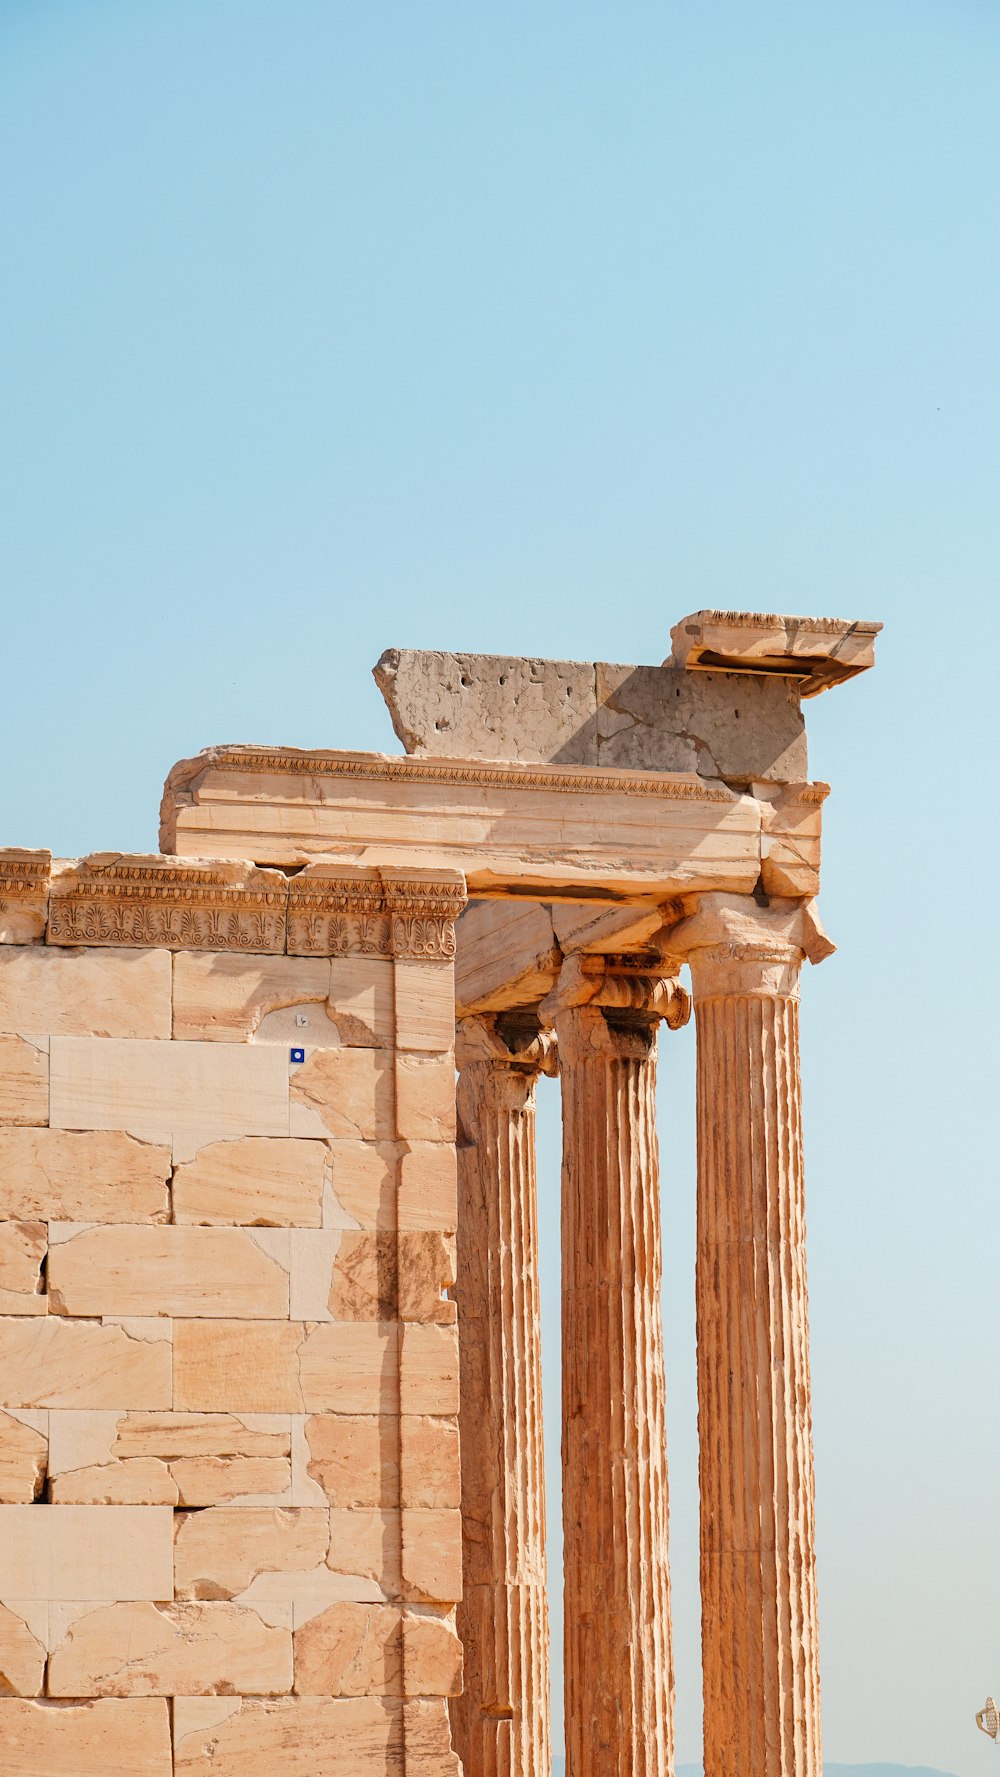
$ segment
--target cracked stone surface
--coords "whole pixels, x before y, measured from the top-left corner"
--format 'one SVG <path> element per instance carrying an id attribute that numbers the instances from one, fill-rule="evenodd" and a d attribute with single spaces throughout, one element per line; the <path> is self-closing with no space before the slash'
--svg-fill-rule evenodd
<path id="1" fill-rule="evenodd" d="M 696 773 L 730 782 L 801 781 L 807 777 L 806 739 L 797 683 L 789 678 L 709 671 L 689 673 L 677 666 L 640 666 L 536 660 L 445 652 L 388 649 L 373 670 L 399 738 L 410 755 Z"/>

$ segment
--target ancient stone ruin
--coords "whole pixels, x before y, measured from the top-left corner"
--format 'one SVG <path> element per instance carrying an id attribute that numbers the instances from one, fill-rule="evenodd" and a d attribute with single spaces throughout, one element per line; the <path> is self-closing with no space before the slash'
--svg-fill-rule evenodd
<path id="1" fill-rule="evenodd" d="M 871 666 L 878 625 L 703 611 L 677 624 L 664 666 L 638 667 L 390 651 L 375 668 L 406 757 L 224 745 L 174 767 L 164 793 L 159 856 L 0 854 L 0 1769 L 6 1777 L 473 1777 L 549 1777 L 548 1586 L 544 1526 L 533 1096 L 537 1075 L 558 1072 L 563 1106 L 562 1242 L 565 1688 L 569 1777 L 669 1777 L 674 1763 L 655 1084 L 658 1033 L 697 1019 L 697 1309 L 706 1777 L 821 1777 L 797 1008 L 801 966 L 831 952 L 816 913 L 824 784 L 809 782 L 801 701 Z"/>

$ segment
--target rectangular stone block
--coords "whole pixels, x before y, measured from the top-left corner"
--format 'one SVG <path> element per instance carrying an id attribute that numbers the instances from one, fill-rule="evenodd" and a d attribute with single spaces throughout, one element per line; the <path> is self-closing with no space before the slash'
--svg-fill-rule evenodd
<path id="1" fill-rule="evenodd" d="M 172 1777 L 171 1743 L 167 1701 L 160 1699 L 105 1700 L 74 1705 L 0 1698 L 0 1737 L 4 1777 L 110 1777 Z"/>
<path id="2" fill-rule="evenodd" d="M 408 1509 L 402 1512 L 402 1596 L 409 1601 L 451 1606 L 462 1597 L 462 1520 L 460 1510 L 436 1510 Z"/>
<path id="3" fill-rule="evenodd" d="M 0 1604 L 0 1685 L 4 1694 L 25 1697 L 37 1696 L 41 1691 L 45 1677 L 46 1647 L 32 1632 L 27 1622 L 12 1609 Z"/>
<path id="4" fill-rule="evenodd" d="M 406 1777 L 462 1777 L 462 1767 L 452 1747 L 451 1726 L 447 1701 L 443 1698 L 425 1698 L 405 1700 L 403 1707 Z"/>
<path id="5" fill-rule="evenodd" d="M 94 1506 L 165 1506 L 173 1508 L 179 1504 L 179 1489 L 167 1465 L 154 1459 L 145 1458 L 76 1467 L 66 1472 L 50 1471 L 48 1489 L 50 1503 L 55 1505 Z"/>
<path id="6" fill-rule="evenodd" d="M 17 1036 L 0 1036 L 0 1123 L 10 1125 L 37 1126 L 46 1124 L 49 1119 L 49 1057 L 44 1048 Z"/>
<path id="7" fill-rule="evenodd" d="M 287 1132 L 296 1136 L 333 1137 L 367 1141 L 392 1139 L 394 1135 L 392 1058 L 381 1050 L 343 1047 L 308 1051 L 305 1063 L 292 1070 L 290 1082 L 290 1119 Z"/>
<path id="8" fill-rule="evenodd" d="M 51 1312 L 79 1316 L 187 1316 L 221 1318 L 286 1319 L 289 1311 L 289 1274 L 258 1244 L 251 1233 L 242 1229 L 165 1226 L 94 1227 L 61 1239 L 64 1228 L 54 1225 L 48 1265 L 49 1300 Z"/>
<path id="9" fill-rule="evenodd" d="M 48 850 L 5 847 L 0 850 L 0 944 L 27 945 L 44 940 L 48 912 L 51 854 Z"/>
<path id="10" fill-rule="evenodd" d="M 185 1135 L 192 1148 L 225 1137 L 250 1135 L 283 1136 L 288 1134 L 288 1056 L 283 1048 L 208 1042 L 131 1042 L 81 1037 L 52 1037 L 51 1125 L 63 1129 L 122 1129 L 147 1141 L 173 1141 Z"/>
<path id="11" fill-rule="evenodd" d="M 70 1322 L 53 1315 L 33 1319 L 0 1317 L 0 1404 L 14 1408 L 128 1408 L 159 1409 L 172 1405 L 170 1322 L 162 1322 L 163 1337 L 152 1338 L 116 1324 L 101 1325 L 94 1321 Z"/>
<path id="12" fill-rule="evenodd" d="M 331 959 L 328 1011 L 340 1034 L 340 1040 L 345 1046 L 392 1048 L 394 1040 L 394 1006 L 393 965 L 389 960 L 360 956 L 335 956 Z"/>
<path id="13" fill-rule="evenodd" d="M 240 1417 L 231 1413 L 171 1413 L 130 1413 L 116 1418 L 112 1452 L 117 1457 L 155 1456 L 165 1461 L 203 1457 L 237 1457 L 272 1458 L 290 1456 L 291 1444 L 290 1418 L 278 1415 Z"/>
<path id="14" fill-rule="evenodd" d="M 174 1706 L 175 1777 L 270 1777 L 277 1772 L 288 1777 L 388 1777 L 403 1777 L 403 1717 L 398 1701 L 373 1697 L 297 1697 L 289 1699 L 222 1699 L 186 1700 Z M 418 1777 L 438 1777 L 429 1764 L 418 1773 Z M 441 1766 L 442 1777 L 451 1777 L 457 1766 Z"/>
<path id="15" fill-rule="evenodd" d="M 456 1073 L 451 1056 L 400 1054 L 396 1058 L 396 1128 L 398 1136 L 408 1142 L 424 1141 L 454 1143 L 456 1137 Z"/>
<path id="16" fill-rule="evenodd" d="M 307 1413 L 392 1414 L 398 1410 L 398 1328 L 393 1324 L 360 1322 L 351 1324 L 326 1323 L 315 1326 L 302 1345 L 300 1369 L 303 1408 Z"/>
<path id="17" fill-rule="evenodd" d="M 405 1232 L 397 1236 L 397 1311 L 400 1321 L 451 1324 L 457 1320 L 456 1303 L 446 1292 L 454 1288 L 456 1277 L 456 1236 L 433 1232 Z"/>
<path id="18" fill-rule="evenodd" d="M 452 1051 L 455 1039 L 455 1011 L 454 966 L 449 962 L 426 962 L 400 959 L 395 964 L 396 1027 L 395 1045 L 399 1050 L 438 1053 Z"/>
<path id="19" fill-rule="evenodd" d="M 267 1626 L 255 1612 L 223 1601 L 158 1604 L 147 1602 L 115 1603 L 77 1615 L 77 1605 L 67 1607 L 75 1612 L 61 1640 L 54 1639 L 48 1674 L 48 1694 L 55 1697 L 195 1696 L 239 1692 L 278 1695 L 291 1692 L 293 1677 L 292 1640 L 289 1630 Z"/>
<path id="20" fill-rule="evenodd" d="M 328 1158 L 326 1146 L 322 1141 L 252 1137 L 208 1144 L 174 1172 L 172 1196 L 174 1218 L 177 1223 L 317 1227 L 321 1226 L 324 1183 Z"/>
<path id="21" fill-rule="evenodd" d="M 228 1321 L 179 1319 L 174 1330 L 174 1407 L 185 1412 L 287 1413 L 303 1411 L 298 1353 L 306 1335 L 303 1322 L 256 1323 L 242 1320 Z"/>
<path id="22" fill-rule="evenodd" d="M 403 1637 L 403 1690 L 407 1697 L 451 1697 L 461 1694 L 463 1673 L 463 1650 L 452 1615 L 432 1615 L 425 1612 L 404 1611 L 402 1623 Z"/>
<path id="23" fill-rule="evenodd" d="M 0 1597 L 29 1600 L 102 1600 L 169 1599 L 173 1596 L 172 1514 L 166 1507 L 10 1506 L 0 1506 Z"/>
<path id="24" fill-rule="evenodd" d="M 29 1504 L 40 1496 L 45 1481 L 48 1443 L 45 1430 L 39 1425 L 28 1423 L 13 1414 L 0 1412 L 0 1504 Z M 34 1417 L 45 1423 L 47 1415 L 40 1411 Z"/>
<path id="25" fill-rule="evenodd" d="M 405 1413 L 400 1418 L 400 1502 L 402 1506 L 429 1509 L 457 1509 L 461 1504 L 461 1468 L 457 1419 Z"/>
<path id="26" fill-rule="evenodd" d="M 459 1355 L 457 1329 L 449 1326 L 407 1324 L 400 1327 L 400 1413 L 454 1417 L 458 1414 Z"/>
<path id="27" fill-rule="evenodd" d="M 309 1453 L 308 1476 L 320 1487 L 332 1506 L 343 1509 L 357 1507 L 379 1508 L 397 1506 L 400 1496 L 399 1465 L 400 1421 L 398 1416 L 325 1414 L 310 1416 L 305 1423 L 305 1435 Z"/>
<path id="28" fill-rule="evenodd" d="M 168 951 L 160 949 L 125 951 L 103 948 L 88 948 L 5 947 L 0 952 L 0 1032 L 29 1036 L 41 1033 L 129 1039 L 167 1039 L 171 1033 L 171 959 Z"/>
<path id="29" fill-rule="evenodd" d="M 294 1637 L 295 1691 L 302 1695 L 342 1697 L 402 1695 L 402 1612 L 397 1605 L 345 1601 L 336 1603 L 297 1630 Z"/>
<path id="30" fill-rule="evenodd" d="M 292 1468 L 290 1458 L 242 1457 L 203 1457 L 176 1459 L 167 1466 L 177 1489 L 177 1505 L 181 1507 L 205 1507 L 266 1498 L 291 1503 Z"/>
<path id="31" fill-rule="evenodd" d="M 259 1032 L 262 1021 L 278 1010 L 317 1001 L 325 1009 L 330 983 L 329 961 L 297 957 L 178 951 L 173 960 L 173 1034 L 176 1039 L 246 1042 Z"/>
<path id="32" fill-rule="evenodd" d="M 388 1321 L 397 1318 L 397 1238 L 395 1233 L 346 1230 L 342 1233 L 333 1265 L 329 1303 L 333 1318 L 338 1321 Z"/>
<path id="33" fill-rule="evenodd" d="M 457 1159 L 454 1145 L 450 1142 L 411 1142 L 399 1161 L 398 1228 L 400 1234 L 435 1230 L 453 1234 L 457 1227 Z"/>
<path id="34" fill-rule="evenodd" d="M 170 1148 L 143 1143 L 119 1131 L 84 1133 L 44 1128 L 0 1129 L 0 1215 L 11 1219 L 98 1222 L 163 1222 L 169 1218 L 168 1182 L 171 1170 Z"/>
<path id="35" fill-rule="evenodd" d="M 344 1211 L 343 1225 L 373 1230 L 394 1231 L 396 1224 L 396 1180 L 397 1150 L 394 1142 L 369 1143 L 359 1140 L 331 1140 L 329 1144 L 332 1189 L 337 1205 Z"/>
<path id="36" fill-rule="evenodd" d="M 263 1573 L 307 1572 L 325 1564 L 330 1542 L 329 1513 L 322 1509 L 216 1507 L 178 1517 L 174 1553 L 174 1583 L 178 1599 L 231 1598 L 242 1593 Z"/>
<path id="37" fill-rule="evenodd" d="M 43 1222 L 0 1222 L 0 1314 L 46 1314 L 48 1308 L 47 1297 L 42 1291 L 41 1269 L 46 1257 L 49 1230 Z"/>

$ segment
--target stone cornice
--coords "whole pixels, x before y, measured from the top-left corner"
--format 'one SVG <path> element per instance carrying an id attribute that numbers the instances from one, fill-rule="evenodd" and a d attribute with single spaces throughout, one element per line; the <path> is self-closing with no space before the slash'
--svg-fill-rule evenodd
<path id="1" fill-rule="evenodd" d="M 603 768 L 444 759 L 332 751 L 230 745 L 210 748 L 175 765 L 166 780 L 162 810 L 165 821 L 175 806 L 175 798 L 190 790 L 205 771 L 264 776 L 367 779 L 380 782 L 438 783 L 450 786 L 501 787 L 571 793 L 640 796 L 665 800 L 731 803 L 735 792 L 721 782 L 685 774 Z"/>
<path id="2" fill-rule="evenodd" d="M 157 947 L 270 954 L 351 955 L 449 962 L 455 951 L 454 922 L 465 903 L 464 881 L 453 872 L 360 870 L 344 866 L 311 866 L 294 876 L 239 861 L 181 860 L 152 855 L 97 854 L 81 860 L 52 862 L 49 852 L 0 851 L 0 941 L 14 944 L 43 940 L 55 946 Z"/>

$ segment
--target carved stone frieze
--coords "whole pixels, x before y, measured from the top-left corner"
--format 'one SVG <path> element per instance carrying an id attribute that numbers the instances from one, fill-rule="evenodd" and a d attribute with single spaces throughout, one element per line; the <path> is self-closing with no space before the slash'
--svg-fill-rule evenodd
<path id="1" fill-rule="evenodd" d="M 52 877 L 47 939 L 50 944 L 95 946 L 110 945 L 279 953 L 285 950 L 287 881 L 281 872 L 228 863 L 184 865 L 172 859 L 118 854 L 100 854 L 57 868 Z"/>
<path id="2" fill-rule="evenodd" d="M 464 879 L 453 873 L 348 872 L 344 867 L 319 865 L 310 867 L 289 881 L 288 948 L 294 954 L 352 955 L 450 962 L 455 956 L 455 922 L 465 903 Z"/>
<path id="3" fill-rule="evenodd" d="M 27 943 L 44 937 L 48 906 L 51 854 L 48 850 L 0 849 L 0 943 Z"/>

